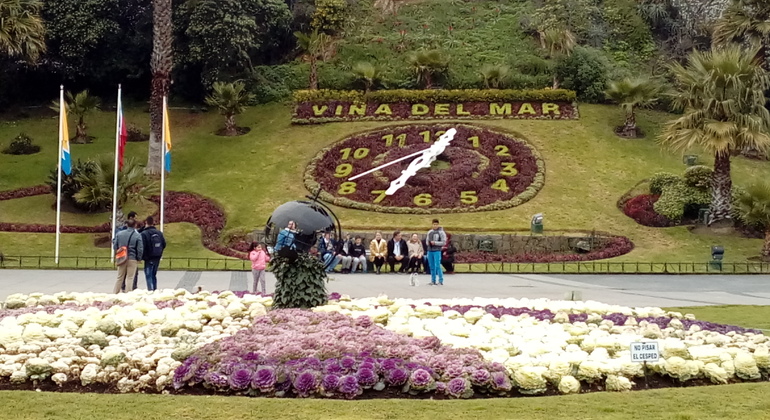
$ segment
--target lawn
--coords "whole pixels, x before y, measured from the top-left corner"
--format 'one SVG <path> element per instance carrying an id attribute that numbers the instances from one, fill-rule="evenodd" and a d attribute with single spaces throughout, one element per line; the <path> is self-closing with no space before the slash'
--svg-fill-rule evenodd
<path id="1" fill-rule="evenodd" d="M 759 239 L 691 234 L 683 227 L 660 229 L 639 226 L 616 208 L 617 199 L 640 180 L 660 171 L 683 172 L 681 156 L 661 149 L 654 141 L 662 122 L 672 117 L 668 114 L 650 111 L 639 112 L 640 125 L 648 135 L 646 139 L 630 141 L 617 138 L 611 129 L 623 120 L 623 112 L 618 107 L 582 104 L 581 119 L 576 121 L 516 120 L 478 122 L 520 134 L 540 151 L 546 163 L 546 184 L 534 199 L 516 208 L 492 212 L 440 215 L 443 224 L 449 232 L 501 231 L 528 229 L 530 215 L 545 212 L 546 235 L 549 229 L 592 229 L 628 236 L 637 246 L 632 252 L 614 260 L 669 262 L 708 260 L 709 246 L 719 243 L 727 249 L 725 262 L 741 262 L 758 254 L 761 244 Z M 214 200 L 226 210 L 228 230 L 259 230 L 276 207 L 285 201 L 303 198 L 308 193 L 302 182 L 305 166 L 320 149 L 352 133 L 388 124 L 372 122 L 293 126 L 289 123 L 290 109 L 287 105 L 272 104 L 250 108 L 238 119 L 239 125 L 251 127 L 251 133 L 230 139 L 212 134 L 222 125 L 222 117 L 213 112 L 198 114 L 172 109 L 173 169 L 166 182 L 169 189 L 196 192 Z M 56 120 L 52 118 L 30 118 L 11 121 L 6 118 L 0 125 L 0 147 L 4 147 L 19 132 L 28 132 L 43 148 L 42 153 L 30 156 L 0 155 L 0 191 L 43 183 L 56 162 Z M 334 208 L 345 229 L 424 231 L 428 228 L 430 216 L 379 214 L 343 208 Z M 55 223 L 51 197 L 35 197 L 0 203 L 0 222 Z M 82 159 L 112 153 L 114 134 L 114 114 L 102 112 L 89 119 L 89 131 L 98 138 L 91 144 L 71 146 L 73 157 Z M 734 184 L 743 185 L 770 176 L 770 164 L 736 157 L 733 164 Z M 0 238 L 0 249 L 8 255 L 53 250 L 53 235 L 39 235 L 40 247 L 26 246 L 3 234 Z M 196 257 L 199 241 L 194 235 L 171 236 L 169 240 Z M 65 223 L 84 225 L 97 224 L 104 216 L 64 214 Z M 126 155 L 145 162 L 147 143 L 130 143 Z M 88 256 L 97 249 L 79 239 L 66 251 Z M 140 108 L 127 110 L 127 121 L 144 127 L 147 116 Z M 711 159 L 702 157 L 703 164 L 710 165 Z M 50 240 L 50 248 L 41 244 Z"/>

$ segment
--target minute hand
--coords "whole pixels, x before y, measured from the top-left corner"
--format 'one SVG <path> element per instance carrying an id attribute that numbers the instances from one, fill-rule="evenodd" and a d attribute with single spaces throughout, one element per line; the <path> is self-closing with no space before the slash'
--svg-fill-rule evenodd
<path id="1" fill-rule="evenodd" d="M 422 155 L 413 160 L 406 169 L 402 171 L 402 175 L 398 178 L 392 181 L 385 193 L 387 195 L 391 195 L 405 185 L 406 181 L 417 173 L 420 169 L 429 167 L 432 163 L 445 149 L 453 139 L 456 133 L 456 129 L 450 129 L 436 142 L 429 148 L 423 151 Z"/>

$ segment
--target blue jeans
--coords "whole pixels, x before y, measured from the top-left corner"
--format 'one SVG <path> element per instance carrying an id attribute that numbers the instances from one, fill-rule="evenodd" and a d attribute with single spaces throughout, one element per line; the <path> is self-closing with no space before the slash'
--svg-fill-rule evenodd
<path id="1" fill-rule="evenodd" d="M 150 260 L 144 260 L 144 273 L 146 278 L 147 288 L 150 292 L 157 289 L 157 277 L 156 277 L 158 269 L 160 259 L 152 259 Z"/>
<path id="2" fill-rule="evenodd" d="M 439 284 L 443 284 L 443 273 L 441 267 L 441 250 L 435 251 L 428 251 L 428 257 L 431 274 L 431 283 L 436 283 L 436 275 L 438 278 Z"/>
<path id="3" fill-rule="evenodd" d="M 326 272 L 330 272 L 334 270 L 334 269 L 340 261 L 341 260 L 341 256 L 336 256 L 331 253 L 327 253 L 323 255 L 323 261 L 326 268 Z"/>

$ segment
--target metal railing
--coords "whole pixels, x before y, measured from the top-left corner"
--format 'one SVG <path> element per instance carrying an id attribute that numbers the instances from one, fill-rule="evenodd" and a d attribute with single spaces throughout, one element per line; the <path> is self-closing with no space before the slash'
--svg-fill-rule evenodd
<path id="1" fill-rule="evenodd" d="M 770 274 L 770 262 L 725 262 L 721 263 L 709 262 L 629 262 L 585 261 L 580 262 L 512 263 L 507 262 L 455 263 L 455 271 L 459 273 L 540 274 L 548 273 L 575 274 Z M 15 269 L 115 269 L 109 257 L 93 256 L 59 257 L 58 265 L 52 256 L 5 256 L 0 262 L 0 268 Z M 159 269 L 164 270 L 207 271 L 231 271 L 250 270 L 250 261 L 224 257 L 220 258 L 164 257 L 161 261 Z"/>

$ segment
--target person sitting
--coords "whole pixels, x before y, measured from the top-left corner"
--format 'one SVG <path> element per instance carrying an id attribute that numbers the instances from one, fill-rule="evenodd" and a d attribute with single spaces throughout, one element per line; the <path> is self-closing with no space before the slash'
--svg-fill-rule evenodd
<path id="1" fill-rule="evenodd" d="M 430 265 L 428 259 L 427 253 L 428 247 L 426 242 L 425 239 L 421 239 L 421 244 L 424 250 L 426 251 L 423 257 L 422 263 L 423 267 L 423 272 L 428 275 L 432 272 L 430 270 Z"/>
<path id="2" fill-rule="evenodd" d="M 387 253 L 387 242 L 383 239 L 380 231 L 377 231 L 375 235 L 375 239 L 372 240 L 370 244 L 370 254 L 369 258 L 372 262 L 375 268 L 376 274 L 380 274 L 382 265 L 383 265 L 386 259 Z"/>
<path id="3" fill-rule="evenodd" d="M 362 238 L 359 236 L 355 236 L 355 241 L 349 251 L 349 254 L 352 259 L 351 262 L 351 273 L 354 273 L 359 264 L 361 265 L 361 271 L 365 273 L 367 272 L 367 268 L 366 249 L 362 242 Z"/>
<path id="4" fill-rule="evenodd" d="M 312 245 L 314 246 L 311 246 L 307 254 L 318 259 L 321 260 L 320 254 L 316 245 Z"/>
<path id="5" fill-rule="evenodd" d="M 447 234 L 447 239 L 446 243 L 442 248 L 441 260 L 441 264 L 444 268 L 446 272 L 445 274 L 454 274 L 454 267 L 456 248 L 451 240 L 452 236 L 451 234 Z"/>
<path id="6" fill-rule="evenodd" d="M 424 249 L 418 235 L 413 233 L 410 240 L 407 244 L 408 254 L 409 259 L 408 262 L 408 268 L 409 272 L 414 274 L 418 272 L 423 260 L 425 253 Z"/>
<path id="7" fill-rule="evenodd" d="M 333 271 L 341 259 L 337 254 L 336 249 L 336 241 L 331 237 L 331 232 L 327 231 L 323 235 L 319 240 L 318 244 L 318 248 L 321 258 L 325 265 L 327 273 Z"/>
<path id="8" fill-rule="evenodd" d="M 286 228 L 280 231 L 277 237 L 276 243 L 274 247 L 274 252 L 278 251 L 285 247 L 292 249 L 296 249 L 295 238 L 297 231 L 297 227 L 295 221 L 289 221 Z"/>
<path id="9" fill-rule="evenodd" d="M 337 246 L 336 251 L 341 260 L 341 273 L 349 273 L 352 262 L 352 258 L 350 255 L 350 250 L 353 245 L 353 241 L 352 241 L 349 233 L 345 235 L 344 240 L 337 241 Z"/>
<path id="10" fill-rule="evenodd" d="M 406 241 L 402 239 L 401 231 L 395 231 L 393 234 L 393 238 L 387 242 L 387 261 L 389 264 L 391 273 L 395 272 L 395 265 L 396 263 L 400 264 L 399 272 L 405 272 L 408 265 L 407 246 Z"/>

